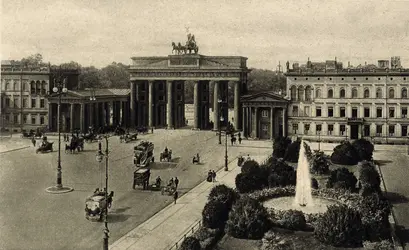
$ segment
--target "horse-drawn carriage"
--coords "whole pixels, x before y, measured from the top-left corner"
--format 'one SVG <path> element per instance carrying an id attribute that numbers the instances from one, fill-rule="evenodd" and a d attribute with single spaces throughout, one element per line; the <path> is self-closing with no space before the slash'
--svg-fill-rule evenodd
<path id="1" fill-rule="evenodd" d="M 105 197 L 105 192 L 97 192 L 92 195 L 85 200 L 85 215 L 86 219 L 93 221 L 101 221 L 104 215 L 106 214 L 107 210 L 107 204 L 109 209 L 110 208 L 112 203 L 112 198 L 114 194 L 112 190 L 108 197 L 107 201 Z"/>
<path id="2" fill-rule="evenodd" d="M 40 147 L 36 149 L 36 150 L 37 155 L 40 151 L 42 153 L 49 152 L 53 152 L 53 144 L 54 142 L 43 141 L 41 146 Z"/>
<path id="3" fill-rule="evenodd" d="M 92 133 L 84 134 L 83 137 L 85 141 L 85 142 L 89 142 L 98 141 L 99 137 L 98 134 L 91 132 Z"/>
<path id="4" fill-rule="evenodd" d="M 134 147 L 134 156 L 133 160 L 136 167 L 141 168 L 148 167 L 149 163 L 154 162 L 153 152 L 154 148 L 154 144 L 151 142 L 145 141 L 141 141 L 138 145 Z"/>
<path id="5" fill-rule="evenodd" d="M 200 164 L 200 157 L 198 153 L 197 154 L 196 156 L 193 156 L 192 163 L 195 164 L 193 163 Z"/>
<path id="6" fill-rule="evenodd" d="M 164 153 L 163 151 L 160 155 L 160 161 L 167 159 L 166 160 L 166 161 L 170 162 L 172 158 L 172 150 L 167 150 L 169 149 L 165 148 Z"/>
<path id="7" fill-rule="evenodd" d="M 44 135 L 43 134 L 40 130 L 34 131 L 32 128 L 29 132 L 23 131 L 22 130 L 21 138 L 31 138 L 33 137 L 40 138 Z"/>
<path id="8" fill-rule="evenodd" d="M 148 189 L 149 185 L 150 173 L 150 169 L 148 168 L 143 168 L 139 169 L 134 172 L 133 185 L 133 189 L 135 189 L 135 186 L 142 186 L 144 191 L 145 190 Z"/>
<path id="9" fill-rule="evenodd" d="M 119 137 L 120 139 L 121 144 L 123 142 L 125 142 L 126 143 L 137 140 L 137 137 L 138 133 L 134 133 L 132 134 L 126 133 L 128 134 L 122 135 Z"/>
<path id="10" fill-rule="evenodd" d="M 176 189 L 176 185 L 173 183 L 171 184 L 170 184 L 166 186 L 162 187 L 161 192 L 162 195 L 166 194 L 165 193 L 169 195 L 173 195 L 175 193 Z"/>
<path id="11" fill-rule="evenodd" d="M 71 140 L 70 144 L 66 144 L 65 147 L 65 152 L 70 151 L 72 153 L 74 153 L 76 149 L 79 152 L 84 150 L 84 138 L 79 138 L 73 137 Z"/>

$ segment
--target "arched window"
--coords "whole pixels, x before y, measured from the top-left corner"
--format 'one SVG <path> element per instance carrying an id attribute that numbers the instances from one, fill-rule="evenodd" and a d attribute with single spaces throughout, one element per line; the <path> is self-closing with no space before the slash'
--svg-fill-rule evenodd
<path id="1" fill-rule="evenodd" d="M 36 81 L 36 93 L 39 94 L 40 94 L 41 90 L 41 85 L 40 81 Z"/>
<path id="2" fill-rule="evenodd" d="M 406 88 L 402 88 L 401 93 L 401 98 L 408 98 L 408 93 Z"/>
<path id="3" fill-rule="evenodd" d="M 376 91 L 376 98 L 382 98 L 382 89 L 380 88 L 379 87 Z"/>
<path id="4" fill-rule="evenodd" d="M 299 86 L 298 91 L 298 100 L 300 101 L 304 101 L 304 88 L 303 86 Z"/>
<path id="5" fill-rule="evenodd" d="M 364 92 L 364 98 L 370 98 L 370 93 L 369 89 L 365 89 Z"/>
<path id="6" fill-rule="evenodd" d="M 345 98 L 345 89 L 341 89 L 340 92 L 340 98 Z"/>
<path id="7" fill-rule="evenodd" d="M 352 98 L 357 98 L 358 96 L 358 92 L 356 88 L 353 88 L 352 91 Z"/>
<path id="8" fill-rule="evenodd" d="M 10 88 L 10 82 L 7 80 L 5 80 L 5 90 L 9 90 Z"/>
<path id="9" fill-rule="evenodd" d="M 316 93 L 315 97 L 317 98 L 321 98 L 321 90 L 318 88 L 316 89 Z"/>
<path id="10" fill-rule="evenodd" d="M 43 94 L 43 96 L 46 92 L 46 82 L 43 80 L 41 84 L 41 94 Z"/>
<path id="11" fill-rule="evenodd" d="M 291 100 L 296 100 L 296 86 L 292 86 L 290 89 Z"/>
<path id="12" fill-rule="evenodd" d="M 18 87 L 18 83 L 15 79 L 13 86 L 13 90 L 18 90 L 19 88 Z"/>
<path id="13" fill-rule="evenodd" d="M 312 91 L 311 86 L 307 86 L 305 89 L 305 100 L 307 101 L 311 101 L 312 99 Z"/>
<path id="14" fill-rule="evenodd" d="M 389 90 L 389 97 L 387 98 L 394 98 L 395 97 L 394 90 L 395 89 L 391 88 Z"/>
<path id="15" fill-rule="evenodd" d="M 333 91 L 334 90 L 330 89 L 328 91 L 328 98 L 333 98 Z"/>

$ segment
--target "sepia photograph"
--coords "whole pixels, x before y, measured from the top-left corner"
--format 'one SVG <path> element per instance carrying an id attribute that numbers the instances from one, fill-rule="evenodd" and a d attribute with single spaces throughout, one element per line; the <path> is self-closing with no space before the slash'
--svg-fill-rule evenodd
<path id="1" fill-rule="evenodd" d="M 126 0 L 1 0 L 0 171 L 0 250 L 316 250 L 402 250 L 409 248 L 409 0 Z"/>

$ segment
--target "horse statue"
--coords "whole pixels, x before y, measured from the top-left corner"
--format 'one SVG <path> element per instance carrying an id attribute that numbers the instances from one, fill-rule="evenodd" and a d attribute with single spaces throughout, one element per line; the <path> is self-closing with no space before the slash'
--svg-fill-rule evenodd
<path id="1" fill-rule="evenodd" d="M 189 54 L 191 54 L 193 50 L 195 54 L 197 54 L 199 50 L 199 48 L 196 43 L 194 35 L 191 35 L 190 33 L 187 35 L 188 39 L 186 43 L 186 47 L 189 52 Z"/>
<path id="2" fill-rule="evenodd" d="M 172 55 L 175 50 L 175 54 L 179 54 L 180 53 L 179 48 L 175 43 L 176 42 L 172 42 Z"/>
<path id="3" fill-rule="evenodd" d="M 181 54 L 183 51 L 185 55 L 186 54 L 187 48 L 186 46 L 182 46 L 180 42 L 179 41 L 178 45 L 179 54 Z"/>

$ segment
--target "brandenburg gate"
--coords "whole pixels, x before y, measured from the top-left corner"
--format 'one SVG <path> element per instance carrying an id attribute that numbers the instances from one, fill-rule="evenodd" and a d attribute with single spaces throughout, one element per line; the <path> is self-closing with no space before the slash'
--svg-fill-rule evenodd
<path id="1" fill-rule="evenodd" d="M 223 117 L 226 125 L 229 119 L 228 114 L 228 85 L 230 81 L 234 82 L 234 125 L 236 129 L 241 129 L 242 111 L 240 107 L 240 101 L 243 85 L 246 84 L 248 69 L 246 64 L 247 58 L 238 56 L 206 56 L 197 54 L 198 48 L 189 33 L 186 46 L 174 46 L 175 54 L 163 57 L 132 57 L 133 62 L 129 69 L 130 73 L 130 108 L 131 126 L 166 127 L 171 129 L 185 126 L 185 99 L 184 92 L 185 84 L 194 84 L 194 121 L 193 128 L 198 129 L 206 129 L 209 124 L 209 108 L 213 105 L 214 122 L 213 129 L 218 131 L 220 124 L 220 117 Z M 210 81 L 213 81 L 213 100 L 210 100 Z M 195 52 L 191 54 L 185 52 L 191 49 Z"/>

